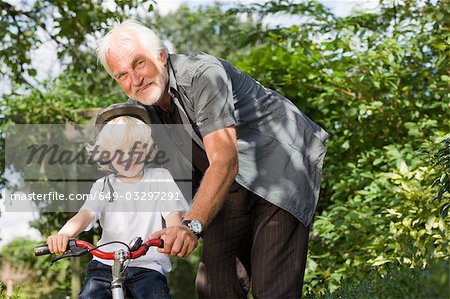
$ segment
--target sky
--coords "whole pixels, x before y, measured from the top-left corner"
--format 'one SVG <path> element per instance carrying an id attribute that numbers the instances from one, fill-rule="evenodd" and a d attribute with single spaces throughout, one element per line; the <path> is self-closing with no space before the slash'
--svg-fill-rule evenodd
<path id="1" fill-rule="evenodd" d="M 18 236 L 25 236 L 37 240 L 42 239 L 38 231 L 29 227 L 29 222 L 39 216 L 37 213 L 17 212 L 5 212 L 5 207 L 0 204 L 0 247 L 5 245 Z M 50 77 L 55 77 L 62 71 L 55 54 L 55 45 L 51 43 L 44 43 L 41 47 L 32 53 L 32 62 L 38 71 L 38 77 L 42 79 Z M 338 16 L 347 16 L 353 9 L 364 10 L 375 10 L 379 0 L 320 0 L 320 2 L 329 8 L 332 12 Z M 215 0 L 180 0 L 162 1 L 157 1 L 156 9 L 163 14 L 175 11 L 181 4 L 188 4 L 191 8 L 200 5 L 214 4 Z M 282 16 L 274 16 L 267 20 L 267 23 L 271 25 L 291 25 L 299 21 L 294 18 L 289 18 Z M 248 0 L 232 1 L 228 0 L 226 1 L 220 1 L 229 4 L 263 3 L 266 1 Z M 0 82 L 0 94 L 8 90 L 8 85 L 4 82 Z M 108 7 L 113 7 L 113 1 L 104 1 L 103 4 Z M 21 0 L 10 0 L 9 3 L 14 4 L 18 4 Z"/>

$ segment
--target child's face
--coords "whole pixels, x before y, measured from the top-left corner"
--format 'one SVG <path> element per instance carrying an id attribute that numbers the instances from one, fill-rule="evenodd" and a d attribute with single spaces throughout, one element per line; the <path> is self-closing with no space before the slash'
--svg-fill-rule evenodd
<path id="1" fill-rule="evenodd" d="M 121 149 L 116 149 L 116 151 L 111 153 L 113 155 L 111 163 L 114 168 L 118 173 L 119 175 L 127 177 L 133 177 L 138 176 L 144 167 L 147 153 L 148 153 L 148 146 L 140 144 L 136 144 L 133 146 Z"/>

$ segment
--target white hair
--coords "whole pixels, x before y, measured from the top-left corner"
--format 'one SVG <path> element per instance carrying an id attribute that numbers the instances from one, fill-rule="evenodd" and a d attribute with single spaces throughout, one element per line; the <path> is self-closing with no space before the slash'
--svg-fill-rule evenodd
<path id="1" fill-rule="evenodd" d="M 161 52 L 168 53 L 162 41 L 155 32 L 150 29 L 139 22 L 135 20 L 127 20 L 113 26 L 111 30 L 102 38 L 97 41 L 96 53 L 98 60 L 112 77 L 113 76 L 112 72 L 107 63 L 107 56 L 113 40 L 122 43 L 128 43 L 137 39 L 143 47 L 149 51 L 153 56 L 159 60 L 159 55 Z"/>

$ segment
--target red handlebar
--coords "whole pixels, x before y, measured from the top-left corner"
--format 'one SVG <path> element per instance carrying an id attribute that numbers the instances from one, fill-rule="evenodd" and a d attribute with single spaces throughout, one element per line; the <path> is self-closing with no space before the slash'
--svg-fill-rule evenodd
<path id="1" fill-rule="evenodd" d="M 93 249 L 97 247 L 90 243 L 82 240 L 76 240 L 76 246 L 80 248 L 84 248 L 88 249 L 91 254 L 102 259 L 109 260 L 114 260 L 114 252 L 106 252 L 99 249 Z M 160 239 L 149 239 L 140 246 L 136 251 L 132 252 L 127 252 L 127 259 L 135 259 L 141 256 L 146 254 L 150 246 L 163 247 L 163 241 Z"/>
<path id="2" fill-rule="evenodd" d="M 115 252 L 106 252 L 99 249 L 95 246 L 88 242 L 74 239 L 70 239 L 67 246 L 67 252 L 61 256 L 57 257 L 57 260 L 65 257 L 78 256 L 85 253 L 88 251 L 93 255 L 100 258 L 107 260 L 115 260 Z M 155 246 L 160 248 L 164 248 L 164 242 L 160 239 L 150 239 L 141 244 L 137 249 L 131 252 L 127 252 L 127 259 L 135 259 L 141 256 L 146 254 L 150 246 Z M 47 244 L 44 245 L 36 246 L 34 250 L 36 256 L 40 256 L 44 255 L 51 254 Z M 80 249 L 82 250 L 80 253 Z"/>

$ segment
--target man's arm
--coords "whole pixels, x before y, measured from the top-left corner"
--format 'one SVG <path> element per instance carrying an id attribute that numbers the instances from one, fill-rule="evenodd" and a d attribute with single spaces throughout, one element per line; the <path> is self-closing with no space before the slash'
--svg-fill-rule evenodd
<path id="1" fill-rule="evenodd" d="M 238 161 L 237 148 L 236 131 L 234 126 L 214 131 L 204 137 L 203 140 L 205 149 L 210 165 L 204 175 L 197 193 L 194 198 L 193 204 L 190 212 L 186 215 L 185 219 L 199 219 L 205 229 L 209 225 L 220 209 L 233 182 L 238 172 Z"/>
<path id="2" fill-rule="evenodd" d="M 238 165 L 237 146 L 236 131 L 234 127 L 229 127 L 214 131 L 206 135 L 203 139 L 205 149 L 210 165 L 206 171 L 194 200 L 191 210 L 187 214 L 185 219 L 196 219 L 200 220 L 204 228 L 208 226 L 220 209 L 233 182 L 238 172 Z M 197 237 L 185 226 L 177 226 L 164 229 L 149 236 L 149 238 L 164 238 L 164 253 L 177 256 L 184 257 L 190 253 L 192 246 L 196 247 L 197 243 Z"/>

